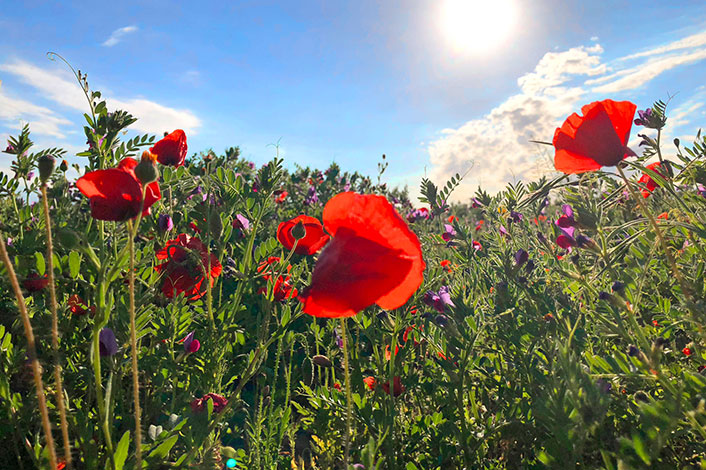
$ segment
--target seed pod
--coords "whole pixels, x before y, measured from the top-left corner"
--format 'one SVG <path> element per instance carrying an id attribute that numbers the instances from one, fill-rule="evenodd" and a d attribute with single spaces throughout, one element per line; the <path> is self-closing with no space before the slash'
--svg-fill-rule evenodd
<path id="1" fill-rule="evenodd" d="M 155 163 L 157 156 L 145 150 L 142 155 L 141 160 L 135 168 L 135 174 L 140 182 L 144 185 L 149 184 L 155 181 L 159 178 L 159 172 Z"/>
<path id="2" fill-rule="evenodd" d="M 330 359 L 327 357 L 323 355 L 314 355 L 312 359 L 313 363 L 318 366 L 325 367 L 332 367 L 332 363 Z"/>
<path id="3" fill-rule="evenodd" d="M 292 229 L 291 233 L 294 238 L 298 240 L 303 239 L 306 235 L 306 229 L 304 225 L 300 220 Z"/>
<path id="4" fill-rule="evenodd" d="M 54 170 L 55 166 L 55 157 L 48 155 L 42 155 L 37 162 L 37 166 L 41 182 L 44 183 L 50 178 Z"/>

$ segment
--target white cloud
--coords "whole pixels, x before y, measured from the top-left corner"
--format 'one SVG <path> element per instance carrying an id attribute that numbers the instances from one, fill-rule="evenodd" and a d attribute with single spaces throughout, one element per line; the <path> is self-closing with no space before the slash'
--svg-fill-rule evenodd
<path id="1" fill-rule="evenodd" d="M 508 98 L 485 115 L 473 119 L 456 129 L 443 129 L 438 139 L 428 144 L 430 162 L 429 177 L 438 184 L 442 184 L 454 174 L 470 171 L 461 186 L 452 197 L 457 200 L 468 200 L 477 186 L 491 192 L 501 190 L 506 183 L 517 179 L 530 180 L 542 174 L 555 172 L 552 164 L 553 148 L 535 144 L 528 140 L 551 141 L 555 130 L 568 115 L 579 111 L 582 104 L 616 93 L 639 88 L 657 76 L 669 70 L 706 59 L 706 33 L 699 33 L 647 51 L 606 62 L 602 60 L 603 48 L 598 44 L 545 54 L 532 72 L 526 74 L 518 79 L 519 93 Z M 674 128 L 688 124 L 688 116 L 702 108 L 701 100 L 692 99 L 673 111 L 669 124 Z"/>
<path id="2" fill-rule="evenodd" d="M 138 30 L 138 26 L 131 25 L 114 30 L 108 39 L 101 44 L 107 47 L 111 47 L 117 44 L 121 41 L 123 37 Z"/>
<path id="3" fill-rule="evenodd" d="M 32 132 L 38 134 L 47 135 L 59 138 L 65 138 L 65 133 L 61 130 L 61 126 L 71 125 L 71 121 L 61 116 L 56 114 L 51 110 L 45 107 L 37 105 L 25 100 L 10 97 L 4 89 L 0 89 L 0 122 L 4 123 L 8 128 L 15 129 L 21 129 L 25 123 L 29 123 Z"/>
<path id="4" fill-rule="evenodd" d="M 170 131 L 180 127 L 188 134 L 195 135 L 201 124 L 200 120 L 191 110 L 173 108 L 142 97 L 125 98 L 104 96 L 109 109 L 125 109 L 139 120 L 129 128 L 140 132 L 160 134 L 165 131 Z M 42 96 L 63 106 L 81 112 L 86 112 L 88 105 L 84 94 L 71 73 L 59 68 L 45 69 L 23 61 L 16 61 L 11 63 L 0 64 L 0 70 L 11 74 L 41 92 Z"/>
<path id="5" fill-rule="evenodd" d="M 195 86 L 201 85 L 201 73 L 197 70 L 187 70 L 180 78 L 181 82 Z"/>

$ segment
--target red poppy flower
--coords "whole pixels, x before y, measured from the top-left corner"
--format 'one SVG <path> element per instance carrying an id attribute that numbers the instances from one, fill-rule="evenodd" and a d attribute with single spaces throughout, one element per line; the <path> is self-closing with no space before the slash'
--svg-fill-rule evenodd
<path id="1" fill-rule="evenodd" d="M 479 231 L 482 227 L 484 223 L 484 220 L 479 220 L 475 228 L 475 231 Z"/>
<path id="2" fill-rule="evenodd" d="M 193 238 L 186 234 L 180 234 L 176 239 L 168 241 L 166 247 L 156 253 L 157 259 L 168 261 L 154 267 L 159 272 L 165 274 L 162 286 L 162 292 L 168 299 L 183 293 L 189 301 L 197 300 L 205 295 L 207 288 L 204 282 L 206 278 L 205 273 L 208 265 L 209 255 L 205 245 L 197 238 Z M 222 267 L 215 255 L 211 254 L 210 258 L 211 268 L 208 277 L 212 286 L 214 281 L 222 272 Z"/>
<path id="3" fill-rule="evenodd" d="M 178 167 L 184 165 L 185 158 L 187 153 L 187 145 L 186 136 L 183 130 L 177 129 L 156 143 L 149 151 L 157 156 L 157 161 L 162 164 Z"/>
<path id="4" fill-rule="evenodd" d="M 193 413 L 200 413 L 206 410 L 207 404 L 209 399 L 213 401 L 213 412 L 218 413 L 228 404 L 228 400 L 224 397 L 215 393 L 209 393 L 198 399 L 194 399 L 191 403 L 191 408 Z"/>
<path id="5" fill-rule="evenodd" d="M 96 307 L 94 306 L 88 307 L 83 300 L 78 295 L 74 294 L 75 295 L 70 296 L 67 302 L 70 311 L 72 315 L 78 316 L 82 316 L 90 312 L 92 315 L 95 314 Z"/>
<path id="6" fill-rule="evenodd" d="M 454 215 L 450 215 L 447 220 L 449 224 L 453 223 L 454 221 L 458 220 L 458 217 Z"/>
<path id="7" fill-rule="evenodd" d="M 375 390 L 375 389 L 377 385 L 377 380 L 372 376 L 366 376 L 363 380 L 365 384 L 369 390 Z"/>
<path id="8" fill-rule="evenodd" d="M 385 309 L 391 310 L 402 306 L 421 285 L 425 266 L 419 240 L 384 196 L 372 195 L 360 195 L 349 191 L 334 196 L 325 206 L 323 213 L 324 226 L 333 237 L 321 253 L 313 270 L 311 283 L 300 296 L 304 306 L 303 311 L 313 316 L 326 317 L 338 317 L 351 316 L 374 303 Z"/>
<path id="9" fill-rule="evenodd" d="M 30 273 L 28 277 L 22 281 L 22 285 L 25 289 L 31 293 L 36 292 L 42 290 L 48 286 L 49 280 L 47 276 L 40 276 L 36 273 Z"/>
<path id="10" fill-rule="evenodd" d="M 291 280 L 290 276 L 280 275 L 275 282 L 274 289 L 274 299 L 279 302 L 282 302 L 288 299 L 295 298 L 298 296 L 298 290 L 291 285 Z M 257 272 L 262 272 L 267 268 L 280 261 L 280 257 L 269 257 L 267 260 L 262 262 L 257 268 Z M 272 277 L 272 273 L 267 273 L 262 276 L 265 281 L 269 281 Z M 261 287 L 258 291 L 259 294 L 267 294 L 267 288 Z M 287 265 L 287 272 L 291 271 L 291 265 Z"/>
<path id="11" fill-rule="evenodd" d="M 329 241 L 330 237 L 325 233 L 322 225 L 317 218 L 304 215 L 300 215 L 288 221 L 280 223 L 277 230 L 277 239 L 287 250 L 291 250 L 294 245 L 296 240 L 292 233 L 292 229 L 301 222 L 306 232 L 304 237 L 298 240 L 295 250 L 295 253 L 303 255 L 311 255 L 317 252 Z"/>
<path id="12" fill-rule="evenodd" d="M 392 356 L 391 352 L 390 347 L 391 346 L 387 345 L 385 351 L 385 357 L 387 361 L 391 360 Z M 396 345 L 395 348 L 395 357 L 399 352 L 399 345 Z"/>
<path id="13" fill-rule="evenodd" d="M 650 196 L 652 192 L 656 189 L 658 185 L 650 175 L 644 172 L 639 181 L 639 183 L 643 183 L 644 187 L 641 191 L 644 199 Z M 662 166 L 660 162 L 656 162 L 646 166 L 646 168 L 653 171 L 659 175 L 663 178 L 667 177 L 661 172 Z"/>
<path id="14" fill-rule="evenodd" d="M 686 347 L 682 349 L 683 355 L 690 356 L 694 353 L 693 352 L 690 348 Z"/>
<path id="15" fill-rule="evenodd" d="M 134 169 L 138 165 L 138 161 L 132 158 L 125 158 L 119 163 L 117 168 L 93 171 L 86 174 L 77 180 L 76 187 L 90 200 L 91 216 L 95 219 L 113 221 L 124 221 L 137 217 L 142 205 L 142 185 L 135 175 Z M 149 214 L 150 207 L 161 198 L 158 182 L 152 182 L 147 187 L 143 209 L 143 215 Z"/>
<path id="16" fill-rule="evenodd" d="M 441 266 L 445 271 L 450 272 L 451 272 L 451 264 L 449 260 L 442 260 L 440 263 Z"/>
<path id="17" fill-rule="evenodd" d="M 334 382 L 333 388 L 339 391 L 343 390 L 342 389 L 341 384 L 337 382 L 335 384 Z"/>
<path id="18" fill-rule="evenodd" d="M 663 212 L 657 216 L 657 220 L 658 219 L 668 220 L 669 216 L 668 212 Z"/>
<path id="19" fill-rule="evenodd" d="M 599 169 L 604 166 L 614 166 L 627 156 L 635 155 L 627 146 L 634 115 L 636 110 L 636 105 L 628 101 L 617 102 L 609 99 L 591 103 L 582 107 L 582 117 L 575 113 L 568 117 L 561 127 L 556 129 L 553 141 L 555 149 L 555 168 L 559 171 L 569 174 L 580 173 Z"/>
<path id="20" fill-rule="evenodd" d="M 393 379 L 393 395 L 396 397 L 402 394 L 406 389 L 402 384 L 399 376 L 395 376 Z M 389 395 L 389 381 L 384 381 L 381 385 L 385 393 Z"/>

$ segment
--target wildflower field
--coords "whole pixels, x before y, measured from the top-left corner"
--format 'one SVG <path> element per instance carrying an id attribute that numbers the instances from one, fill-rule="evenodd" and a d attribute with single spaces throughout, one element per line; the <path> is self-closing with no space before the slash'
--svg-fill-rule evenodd
<path id="1" fill-rule="evenodd" d="M 460 174 L 448 181 L 422 181 L 420 201 L 382 183 L 385 160 L 376 179 L 339 168 L 285 170 L 279 156 L 260 168 L 240 157 L 239 148 L 195 153 L 182 130 L 127 139 L 123 133 L 135 120 L 127 110 L 110 110 L 79 73 L 87 98 L 86 150 L 74 158 L 58 148 L 36 149 L 28 126 L 8 141 L 3 158 L 12 159 L 12 174 L 0 174 L 0 468 L 37 469 L 463 469 L 706 469 L 706 285 L 706 140 L 663 142 L 662 131 L 669 123 L 664 101 L 638 112 L 635 103 L 605 99 L 576 110 L 547 140 L 555 157 L 555 177 L 514 184 L 496 195 L 457 193 Z M 630 137 L 640 133 L 639 148 L 627 148 Z"/>

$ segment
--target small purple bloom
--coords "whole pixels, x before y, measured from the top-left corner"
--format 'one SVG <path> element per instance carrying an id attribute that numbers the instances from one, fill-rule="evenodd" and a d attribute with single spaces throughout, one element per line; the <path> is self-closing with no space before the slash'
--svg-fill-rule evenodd
<path id="1" fill-rule="evenodd" d="M 446 307 L 455 307 L 455 305 L 451 299 L 451 298 L 448 286 L 441 286 L 437 292 L 429 291 L 425 294 L 423 298 L 423 302 L 427 305 L 436 309 L 438 312 L 443 313 L 446 311 Z"/>
<path id="2" fill-rule="evenodd" d="M 186 199 L 189 200 L 193 199 L 194 196 L 201 194 L 203 194 L 203 190 L 201 186 L 199 185 L 190 192 Z M 204 194 L 202 199 L 204 202 L 207 196 L 207 195 Z"/>
<path id="3" fill-rule="evenodd" d="M 353 470 L 366 470 L 366 467 L 362 464 L 358 463 L 353 465 Z"/>
<path id="4" fill-rule="evenodd" d="M 700 183 L 698 183 L 697 186 L 697 191 L 702 197 L 706 197 L 706 186 Z"/>
<path id="5" fill-rule="evenodd" d="M 9 246 L 13 246 L 13 239 L 9 237 L 7 239 L 6 245 Z"/>
<path id="6" fill-rule="evenodd" d="M 233 228 L 245 231 L 249 230 L 250 226 L 249 221 L 246 217 L 239 213 L 235 215 L 235 217 L 232 224 Z"/>
<path id="7" fill-rule="evenodd" d="M 443 234 L 442 233 L 442 238 L 447 242 L 452 240 L 457 234 L 457 233 L 451 224 L 444 224 L 444 228 L 445 230 Z"/>
<path id="8" fill-rule="evenodd" d="M 334 335 L 335 341 L 338 347 L 342 349 L 343 347 L 343 339 L 338 332 L 338 329 L 336 328 L 335 327 L 333 331 Z"/>
<path id="9" fill-rule="evenodd" d="M 161 214 L 158 218 L 157 224 L 160 232 L 165 233 L 172 230 L 174 228 L 174 224 L 172 218 L 167 214 Z"/>
<path id="10" fill-rule="evenodd" d="M 247 163 L 249 168 L 254 170 L 255 168 L 255 163 L 253 162 L 249 162 Z"/>
<path id="11" fill-rule="evenodd" d="M 514 257 L 516 262 L 516 266 L 520 266 L 527 262 L 529 258 L 528 252 L 523 249 L 519 249 L 516 253 Z"/>
<path id="12" fill-rule="evenodd" d="M 30 171 L 27 175 L 27 180 L 30 181 L 34 178 L 35 173 L 32 171 Z"/>
<path id="13" fill-rule="evenodd" d="M 350 191 L 351 187 L 351 183 L 348 179 L 343 187 L 343 191 L 346 192 Z"/>
<path id="14" fill-rule="evenodd" d="M 311 186 L 308 191 L 306 198 L 304 200 L 304 204 L 308 206 L 311 205 L 317 204 L 319 201 L 318 195 L 315 186 Z"/>
<path id="15" fill-rule="evenodd" d="M 109 328 L 105 327 L 100 331 L 99 336 L 99 342 L 100 352 L 99 350 L 101 356 L 110 356 L 115 355 L 118 351 L 118 344 L 115 336 L 113 331 Z"/>
<path id="16" fill-rule="evenodd" d="M 509 221 L 513 223 L 518 223 L 523 220 L 523 215 L 520 213 L 513 210 L 512 212 L 511 210 Z"/>
<path id="17" fill-rule="evenodd" d="M 200 341 L 194 338 L 195 332 L 196 331 L 192 331 L 184 338 L 183 342 L 183 346 L 186 353 L 193 353 L 197 352 L 200 348 Z"/>
<path id="18" fill-rule="evenodd" d="M 7 153 L 13 154 L 15 151 L 15 147 L 10 143 L 9 142 L 4 152 Z"/>
<path id="19" fill-rule="evenodd" d="M 510 235 L 506 228 L 502 225 L 501 225 L 499 229 L 500 234 L 504 236 L 504 237 L 510 237 Z"/>
<path id="20" fill-rule="evenodd" d="M 483 203 L 481 201 L 474 197 L 473 199 L 472 197 L 472 202 L 471 206 L 472 208 L 476 208 L 483 207 Z"/>

